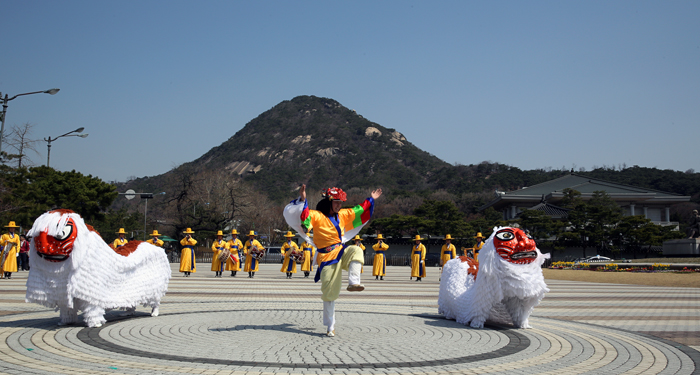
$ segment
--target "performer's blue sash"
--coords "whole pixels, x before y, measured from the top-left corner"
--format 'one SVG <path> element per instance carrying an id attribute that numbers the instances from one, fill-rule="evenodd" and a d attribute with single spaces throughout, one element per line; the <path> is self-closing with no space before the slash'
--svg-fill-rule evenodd
<path id="1" fill-rule="evenodd" d="M 195 253 L 193 247 L 188 245 L 189 246 L 183 246 L 185 247 L 183 248 L 190 249 L 191 257 L 191 269 L 192 271 L 195 267 Z"/>
<path id="2" fill-rule="evenodd" d="M 326 253 L 334 250 L 336 246 L 343 246 L 343 248 L 339 251 L 338 255 L 334 259 L 327 261 L 321 263 L 317 269 L 316 276 L 315 274 L 314 281 L 317 282 L 320 280 L 321 274 L 323 267 L 334 264 L 338 263 L 342 257 L 345 249 L 345 246 L 341 244 L 336 244 L 322 249 L 318 249 L 318 253 Z"/>
<path id="3" fill-rule="evenodd" d="M 421 277 L 420 275 L 424 275 L 425 273 L 425 265 L 423 262 L 421 265 L 420 260 L 420 256 L 422 255 L 422 251 L 414 251 L 413 255 L 418 255 L 419 263 L 418 268 L 419 272 L 419 277 Z"/>

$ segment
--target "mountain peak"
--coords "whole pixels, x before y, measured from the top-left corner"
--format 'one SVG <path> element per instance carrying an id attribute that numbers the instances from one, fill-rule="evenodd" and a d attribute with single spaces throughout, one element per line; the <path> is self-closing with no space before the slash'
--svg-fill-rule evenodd
<path id="1" fill-rule="evenodd" d="M 450 165 L 416 147 L 399 132 L 367 120 L 363 116 L 332 99 L 313 96 L 298 96 L 290 100 L 283 101 L 252 120 L 233 136 L 189 165 L 196 168 L 225 170 L 255 184 L 275 199 L 287 199 L 302 182 L 314 188 L 343 185 L 349 187 L 368 188 L 379 187 L 411 190 L 424 188 L 432 170 Z"/>

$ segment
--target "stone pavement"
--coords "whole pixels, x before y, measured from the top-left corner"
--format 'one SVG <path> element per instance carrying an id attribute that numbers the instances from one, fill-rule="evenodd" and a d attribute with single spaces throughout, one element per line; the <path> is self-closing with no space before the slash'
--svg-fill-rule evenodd
<path id="1" fill-rule="evenodd" d="M 0 280 L 0 374 L 421 374 L 581 374 L 700 374 L 700 289 L 598 284 L 548 280 L 551 291 L 531 317 L 533 329 L 521 330 L 492 325 L 476 330 L 445 319 L 437 314 L 438 268 L 428 268 L 428 277 L 421 282 L 409 281 L 409 267 L 388 267 L 386 281 L 375 281 L 365 270 L 363 281 L 367 289 L 359 294 L 343 291 L 336 305 L 336 337 L 324 337 L 319 285 L 297 273 L 290 281 L 279 271 L 280 265 L 263 264 L 253 280 L 241 271 L 237 277 L 214 278 L 208 264 L 199 264 L 199 272 L 185 279 L 173 264 L 173 278 L 157 318 L 150 317 L 148 308 L 139 307 L 134 317 L 121 317 L 118 312 L 107 313 L 108 323 L 99 329 L 78 326 L 57 327 L 58 313 L 37 305 L 24 303 L 26 272 L 14 273 L 12 280 Z"/>

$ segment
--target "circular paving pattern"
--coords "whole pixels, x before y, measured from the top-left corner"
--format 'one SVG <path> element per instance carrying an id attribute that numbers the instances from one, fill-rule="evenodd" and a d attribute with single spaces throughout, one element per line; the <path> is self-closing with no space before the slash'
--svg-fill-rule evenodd
<path id="1" fill-rule="evenodd" d="M 468 363 L 511 355 L 527 348 L 530 340 L 516 330 L 493 329 L 473 330 L 438 316 L 356 312 L 337 312 L 337 320 L 343 323 L 342 329 L 338 326 L 337 337 L 326 337 L 315 322 L 320 322 L 322 312 L 315 310 L 238 310 L 175 314 L 154 319 L 134 319 L 108 324 L 101 328 L 84 328 L 76 336 L 86 344 L 110 351 L 142 357 L 222 365 L 292 368 L 363 368 L 420 367 Z M 184 351 L 172 346 L 173 341 L 186 343 L 190 347 Z M 418 343 L 431 350 L 423 350 L 410 343 Z M 196 317 L 197 323 L 186 325 Z M 393 337 L 401 337 L 401 340 L 389 340 Z"/>
<path id="2" fill-rule="evenodd" d="M 620 374 L 631 373 L 667 374 L 697 374 L 698 352 L 684 346 L 639 334 L 597 326 L 546 318 L 532 318 L 534 329 L 520 330 L 492 326 L 484 329 L 473 329 L 428 313 L 410 314 L 357 311 L 366 305 L 343 304 L 347 309 L 337 311 L 337 337 L 323 336 L 320 311 L 308 308 L 272 309 L 239 309 L 196 311 L 175 311 L 153 318 L 143 313 L 127 318 L 111 313 L 107 324 L 101 328 L 71 327 L 56 327 L 57 316 L 50 313 L 33 313 L 34 318 L 3 323 L 2 339 L 7 345 L 0 354 L 0 370 L 22 368 L 15 373 L 32 374 L 118 373 L 139 374 L 146 372 L 161 374 L 202 373 L 220 374 L 267 373 L 310 374 L 319 372 L 336 374 L 435 373 L 535 373 L 539 374 L 588 373 Z"/>

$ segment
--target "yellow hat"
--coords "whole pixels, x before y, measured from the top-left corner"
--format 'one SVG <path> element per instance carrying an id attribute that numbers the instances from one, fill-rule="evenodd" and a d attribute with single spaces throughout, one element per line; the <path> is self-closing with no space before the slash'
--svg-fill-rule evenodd
<path id="1" fill-rule="evenodd" d="M 191 228 L 187 228 L 187 230 L 185 231 L 182 232 L 186 234 L 191 234 L 195 233 Z"/>
<path id="2" fill-rule="evenodd" d="M 481 232 L 478 232 L 476 236 L 473 238 L 484 238 L 484 237 Z"/>
<path id="3" fill-rule="evenodd" d="M 360 236 L 358 235 L 357 235 L 352 239 L 355 240 L 361 240 Z"/>
<path id="4" fill-rule="evenodd" d="M 285 235 L 284 237 L 290 237 L 288 238 L 295 237 L 294 233 L 293 235 L 291 231 L 288 231 Z"/>
<path id="5" fill-rule="evenodd" d="M 219 230 L 217 233 L 217 236 L 223 236 L 223 231 Z"/>
<path id="6" fill-rule="evenodd" d="M 257 235 L 255 231 L 253 230 L 251 230 L 248 235 L 249 236 L 255 236 Z"/>
<path id="7" fill-rule="evenodd" d="M 448 240 L 452 240 L 452 238 L 450 234 L 446 234 L 445 238 L 443 239 Z"/>
<path id="8" fill-rule="evenodd" d="M 237 234 L 235 235 L 239 234 L 236 229 L 233 229 L 231 233 L 232 234 Z"/>
<path id="9" fill-rule="evenodd" d="M 120 234 L 126 234 L 125 230 L 123 229 L 125 228 L 120 228 L 118 232 L 115 233 Z"/>
<path id="10" fill-rule="evenodd" d="M 16 225 L 14 221 L 10 221 L 8 225 L 4 226 L 6 227 L 11 228 L 18 228 L 20 227 Z"/>
<path id="11" fill-rule="evenodd" d="M 154 236 L 155 237 L 160 236 L 159 232 L 156 230 L 155 229 L 151 235 L 150 233 L 150 236 Z"/>
<path id="12" fill-rule="evenodd" d="M 421 238 L 420 235 L 416 235 L 414 239 L 414 241 L 420 241 L 425 239 L 423 238 Z"/>
<path id="13" fill-rule="evenodd" d="M 382 234 L 378 234 L 376 239 L 378 240 L 382 240 L 385 238 L 383 238 Z"/>

